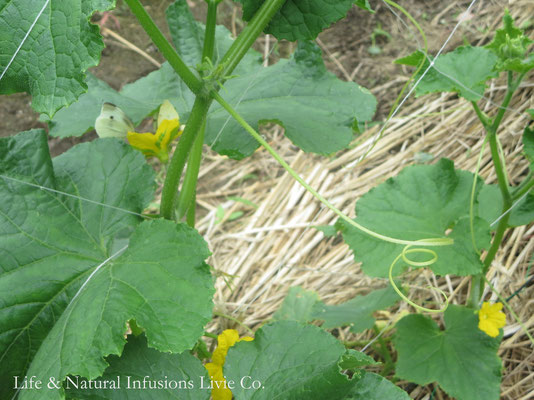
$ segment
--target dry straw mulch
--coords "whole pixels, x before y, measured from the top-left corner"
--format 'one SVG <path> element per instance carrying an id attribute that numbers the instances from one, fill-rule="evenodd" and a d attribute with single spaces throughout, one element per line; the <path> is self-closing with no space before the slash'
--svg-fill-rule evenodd
<path id="1" fill-rule="evenodd" d="M 339 238 L 327 238 L 312 226 L 333 224 L 338 217 L 324 207 L 288 175 L 266 151 L 261 149 L 244 162 L 235 162 L 208 152 L 201 170 L 198 204 L 202 217 L 197 226 L 208 242 L 213 253 L 209 263 L 218 271 L 217 292 L 214 299 L 216 311 L 228 315 L 255 329 L 268 320 L 280 305 L 289 288 L 298 285 L 318 293 L 321 299 L 330 304 L 336 304 L 388 285 L 386 280 L 372 279 L 363 274 L 347 245 Z M 444 157 L 453 159 L 457 168 L 474 171 L 484 138 L 483 129 L 468 102 L 449 94 L 421 97 L 401 109 L 400 115 L 392 119 L 380 140 L 363 161 L 359 161 L 376 137 L 378 126 L 362 134 L 352 149 L 341 152 L 330 159 L 303 153 L 285 139 L 281 128 L 272 127 L 265 132 L 269 141 L 282 156 L 300 175 L 344 213 L 353 217 L 356 201 L 371 188 L 398 174 L 406 166 L 412 164 L 418 152 L 430 153 L 437 159 Z M 504 363 L 502 399 L 515 400 L 534 399 L 534 357 L 531 345 L 518 324 L 508 314 L 508 323 L 499 353 Z M 488 278 L 504 297 L 510 296 L 527 281 L 533 260 L 534 228 L 533 224 L 508 231 L 504 242 L 488 274 Z M 516 184 L 527 174 L 528 165 L 522 154 L 521 136 L 527 121 L 524 111 L 534 107 L 534 81 L 532 73 L 516 95 L 502 124 L 499 136 L 507 162 L 510 183 Z M 435 277 L 430 270 L 417 270 L 403 277 L 403 281 L 410 289 L 410 297 L 419 303 L 428 298 L 429 292 L 419 288 L 435 285 L 448 293 L 453 304 L 465 304 L 470 279 L 459 277 Z M 529 286 L 509 303 L 530 331 L 534 335 L 534 286 Z M 504 82 L 496 81 L 487 90 L 484 111 L 494 113 L 505 92 Z M 511 12 L 522 22 L 534 14 L 534 3 L 526 1 L 510 3 Z M 487 146 L 481 164 L 480 174 L 487 183 L 496 183 L 496 178 Z M 492 32 L 500 25 L 503 5 L 493 1 L 484 12 L 487 18 L 494 18 Z M 434 385 L 425 388 L 403 385 L 415 399 L 429 399 Z M 216 331 L 239 325 L 227 318 L 218 318 L 210 328 Z M 336 332 L 342 340 L 369 339 L 375 335 L 371 332 L 352 337 L 346 329 Z M 379 100 L 390 98 L 393 91 L 389 85 L 372 91 Z M 415 311 L 409 306 L 402 303 L 391 312 L 390 322 L 403 310 Z M 255 203 L 258 208 L 227 198 L 233 196 L 241 197 Z M 218 223 L 219 207 L 224 207 L 226 219 Z M 485 300 L 497 301 L 497 295 L 487 290 Z M 227 217 L 238 211 L 245 213 L 239 218 L 231 221 Z M 433 398 L 448 398 L 445 394 L 437 390 Z M 438 303 L 443 301 L 437 293 L 432 293 Z M 481 42 L 488 39 L 486 34 L 480 37 Z M 438 323 L 442 323 L 442 316 L 437 316 Z"/>

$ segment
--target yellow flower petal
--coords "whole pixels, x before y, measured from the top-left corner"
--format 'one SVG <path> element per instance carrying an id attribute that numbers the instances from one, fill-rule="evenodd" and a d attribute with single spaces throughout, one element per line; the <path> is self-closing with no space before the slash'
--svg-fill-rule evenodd
<path id="1" fill-rule="evenodd" d="M 212 363 L 207 363 L 205 366 L 209 373 L 213 389 L 212 390 L 212 396 L 213 400 L 231 400 L 233 395 L 230 389 L 226 388 L 226 382 L 224 378 L 222 367 L 216 364 Z"/>
<path id="2" fill-rule="evenodd" d="M 155 135 L 156 139 L 156 145 L 162 149 L 167 149 L 170 142 L 175 138 L 181 134 L 180 127 L 178 119 L 172 120 L 164 120 L 159 124 Z"/>
<path id="3" fill-rule="evenodd" d="M 159 110 L 157 123 L 159 127 L 160 126 L 164 120 L 177 120 L 179 125 L 179 115 L 178 113 L 169 100 L 165 100 L 161 105 Z"/>
<path id="4" fill-rule="evenodd" d="M 254 338 L 246 336 L 242 338 L 239 338 L 239 333 L 233 329 L 229 329 L 222 332 L 218 337 L 218 345 L 212 355 L 213 363 L 207 363 L 205 366 L 209 373 L 212 380 L 212 396 L 213 400 L 232 400 L 232 392 L 226 387 L 226 382 L 223 373 L 223 368 L 228 349 L 240 341 L 252 341 Z"/>
<path id="5" fill-rule="evenodd" d="M 128 132 L 127 135 L 127 139 L 131 146 L 143 152 L 143 153 L 147 152 L 151 155 L 155 155 L 159 153 L 160 149 L 156 145 L 157 138 L 154 134 L 150 133 L 146 133 Z"/>
<path id="6" fill-rule="evenodd" d="M 479 321 L 478 328 L 483 331 L 488 335 L 492 337 L 497 337 L 499 334 L 499 329 L 505 326 L 506 322 L 506 318 L 505 314 L 501 311 L 503 307 L 502 303 L 491 304 L 488 302 L 484 302 L 481 308 L 478 313 L 479 317 Z"/>
<path id="7" fill-rule="evenodd" d="M 127 132 L 127 138 L 131 146 L 141 151 L 145 156 L 149 157 L 156 156 L 164 163 L 168 161 L 169 153 L 169 146 L 172 140 L 179 136 L 182 132 L 180 127 L 178 114 L 170 102 L 167 100 L 161 105 L 158 117 L 158 125 L 156 133 L 147 133 Z"/>
<path id="8" fill-rule="evenodd" d="M 218 337 L 218 345 L 216 349 L 213 353 L 212 358 L 213 362 L 219 365 L 224 365 L 225 358 L 227 354 L 229 348 L 235 344 L 239 339 L 239 335 L 237 331 L 233 329 L 227 329 L 221 333 Z"/>

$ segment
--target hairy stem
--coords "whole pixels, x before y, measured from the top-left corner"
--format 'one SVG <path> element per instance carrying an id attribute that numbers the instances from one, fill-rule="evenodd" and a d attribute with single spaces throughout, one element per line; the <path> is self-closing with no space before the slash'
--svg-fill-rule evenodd
<path id="1" fill-rule="evenodd" d="M 217 7 L 220 1 L 216 0 L 206 0 L 208 7 L 206 22 L 205 34 L 203 48 L 202 60 L 208 58 L 213 61 L 213 56 L 215 41 L 216 22 L 217 12 Z"/>
<path id="2" fill-rule="evenodd" d="M 187 211 L 187 222 L 189 226 L 194 227 L 195 223 L 195 210 L 196 188 L 198 180 L 198 175 L 202 158 L 202 153 L 205 129 L 205 118 L 194 141 L 190 154 L 182 188 L 178 198 L 177 203 L 176 216 L 177 220 L 181 220 Z M 206 59 L 213 60 L 213 55 L 215 40 L 216 23 L 218 0 L 206 0 L 208 7 L 206 22 L 206 27 L 203 47 L 202 60 Z"/>
<path id="3" fill-rule="evenodd" d="M 181 220 L 191 207 L 195 208 L 196 188 L 198 180 L 198 175 L 202 158 L 202 153 L 205 129 L 205 120 L 194 142 L 190 153 L 186 171 L 182 188 L 177 201 L 176 216 L 177 220 Z M 188 224 L 192 227 L 194 227 L 194 218 L 191 225 L 188 217 Z"/>
<path id="4" fill-rule="evenodd" d="M 260 34 L 285 2 L 287 0 L 266 0 L 259 9 L 244 29 L 238 36 L 220 62 L 224 67 L 223 77 L 230 75 Z"/>
<path id="5" fill-rule="evenodd" d="M 197 96 L 190 115 L 183 133 L 175 152 L 169 165 L 163 188 L 160 210 L 162 217 L 166 219 L 173 219 L 178 185 L 186 162 L 193 144 L 204 123 L 206 116 L 212 100 L 201 96 Z"/>
<path id="6" fill-rule="evenodd" d="M 497 176 L 498 184 L 503 202 L 503 205 L 501 213 L 502 217 L 499 221 L 493 240 L 483 262 L 483 269 L 481 274 L 473 276 L 472 281 L 470 297 L 468 305 L 472 307 L 478 307 L 485 285 L 485 276 L 495 257 L 504 237 L 510 216 L 509 210 L 513 202 L 509 187 L 504 164 L 499 151 L 499 146 L 497 138 L 497 133 L 503 118 L 514 93 L 523 77 L 522 74 L 514 83 L 513 72 L 508 72 L 508 88 L 505 96 L 497 114 L 493 120 L 489 120 L 479 109 L 475 102 L 472 103 L 475 111 L 486 131 L 495 171 Z"/>

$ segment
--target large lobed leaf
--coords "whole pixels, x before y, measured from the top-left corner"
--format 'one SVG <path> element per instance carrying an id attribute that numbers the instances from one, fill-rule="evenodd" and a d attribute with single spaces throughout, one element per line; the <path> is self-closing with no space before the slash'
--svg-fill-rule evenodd
<path id="1" fill-rule="evenodd" d="M 315 306 L 319 302 L 321 302 L 317 292 L 306 290 L 298 285 L 290 288 L 279 309 L 273 314 L 273 320 L 277 321 L 282 320 L 288 320 L 306 323 L 313 320 L 312 314 Z"/>
<path id="2" fill-rule="evenodd" d="M 207 400 L 210 396 L 210 391 L 202 388 L 209 380 L 207 372 L 200 360 L 187 351 L 181 354 L 167 354 L 148 348 L 146 338 L 129 335 L 121 357 L 113 356 L 108 357 L 109 366 L 102 377 L 92 382 L 72 376 L 66 383 L 66 399 L 81 400 L 165 400 L 169 399 L 184 400 Z M 102 387 L 106 384 L 108 388 Z"/>
<path id="3" fill-rule="evenodd" d="M 350 326 L 350 330 L 355 333 L 372 328 L 375 322 L 372 314 L 376 311 L 381 310 L 389 307 L 396 303 L 400 298 L 390 285 L 383 289 L 377 289 L 366 295 L 362 296 L 357 296 L 343 303 L 335 305 L 328 305 L 320 300 L 316 292 L 306 290 L 298 286 L 291 287 L 282 304 L 273 316 L 273 319 L 278 321 L 283 320 L 295 321 L 303 323 L 310 322 L 314 320 L 323 320 L 321 327 L 324 329 L 330 329 L 345 326 Z"/>
<path id="4" fill-rule="evenodd" d="M 353 137 L 352 127 L 355 121 L 363 122 L 371 119 L 376 106 L 376 100 L 368 91 L 354 83 L 341 81 L 325 69 L 319 49 L 311 43 L 302 43 L 291 59 L 280 61 L 272 67 L 264 68 L 259 54 L 251 49 L 235 72 L 236 77 L 227 81 L 221 93 L 253 127 L 272 120 L 284 126 L 286 135 L 299 147 L 306 151 L 322 154 L 329 154 L 347 146 Z M 194 100 L 193 95 L 167 63 L 162 68 L 135 82 L 126 86 L 118 93 L 102 82 L 93 77 L 88 78 L 89 92 L 67 109 L 61 110 L 51 122 L 51 135 L 63 137 L 80 135 L 92 128 L 103 101 L 109 101 L 119 106 L 137 123 L 158 107 L 165 99 L 169 99 L 181 115 L 181 120 L 185 122 Z M 217 104 L 213 104 L 208 115 L 206 130 L 206 141 L 218 153 L 237 159 L 251 155 L 258 146 L 257 142 Z M 167 15 L 173 39 L 186 63 L 194 65 L 200 62 L 203 26 L 194 21 L 184 2 L 176 2 L 168 10 Z M 224 27 L 218 27 L 216 39 L 216 54 L 223 54 L 232 43 L 231 35 Z"/>
<path id="5" fill-rule="evenodd" d="M 300 400 L 305 399 L 313 400 L 384 399 L 393 394 L 395 400 L 409 400 L 408 395 L 380 376 L 372 374 L 368 376 L 364 370 L 358 368 L 363 365 L 374 364 L 373 360 L 361 353 L 351 350 L 346 350 L 342 344 L 328 333 L 312 325 L 305 325 L 292 321 L 281 321 L 264 326 L 256 332 L 254 341 L 238 343 L 229 350 L 224 367 L 224 374 L 227 379 L 237 383 L 233 393 L 236 399 Z M 351 378 L 341 372 L 345 369 L 353 370 L 353 374 Z M 251 387 L 254 382 L 258 382 L 256 387 Z"/>
<path id="6" fill-rule="evenodd" d="M 437 261 L 429 267 L 438 275 L 454 274 L 463 276 L 480 273 L 482 264 L 476 251 L 473 247 L 469 221 L 469 208 L 473 176 L 470 172 L 455 169 L 452 161 L 443 159 L 434 165 L 416 165 L 405 168 L 397 177 L 392 178 L 372 189 L 358 200 L 356 207 L 356 222 L 378 233 L 394 238 L 414 241 L 424 239 L 445 237 L 446 234 L 455 241 L 452 245 L 431 248 L 438 256 Z M 390 265 L 402 251 L 404 246 L 376 239 L 340 220 L 337 225 L 342 231 L 344 240 L 354 252 L 355 260 L 363 262 L 362 268 L 365 273 L 371 276 L 387 277 Z M 478 249 L 488 248 L 490 239 L 489 228 L 487 221 L 475 217 L 474 224 Z M 410 253 L 407 258 L 420 262 L 428 260 L 430 255 Z M 394 272 L 401 272 L 402 259 Z M 480 181 L 476 188 L 478 193 L 480 186 Z"/>
<path id="7" fill-rule="evenodd" d="M 163 351 L 180 352 L 193 346 L 211 315 L 213 287 L 209 270 L 204 260 L 209 254 L 206 244 L 195 230 L 167 221 L 146 221 L 140 224 L 140 218 L 134 213 L 140 213 L 153 197 L 153 173 L 141 154 L 115 139 L 105 139 L 79 145 L 52 161 L 48 152 L 45 132 L 31 131 L 0 140 L 1 175 L 0 184 L 0 305 L 0 398 L 8 397 L 13 390 L 14 376 L 34 375 L 46 383 L 51 376 L 61 382 L 69 373 L 95 379 L 108 365 L 102 357 L 122 352 L 127 320 L 135 319 L 138 325 L 146 329 L 149 345 Z M 62 398 L 59 390 L 21 391 L 21 398 Z M 110 260 L 125 245 L 129 246 L 123 254 Z"/>
<path id="8" fill-rule="evenodd" d="M 35 110 L 51 116 L 59 109 L 72 103 L 87 89 L 84 73 L 90 67 L 98 64 L 104 45 L 97 26 L 90 23 L 89 18 L 95 11 L 109 9 L 114 6 L 116 0 L 84 0 L 80 1 L 58 0 L 51 0 L 45 8 L 41 16 L 37 18 L 45 2 L 41 1 L 15 0 L 11 1 L 3 0 L 0 5 L 0 74 L 4 71 L 12 57 L 16 55 L 0 83 L 0 94 L 7 94 L 24 91 L 29 92 L 33 98 L 32 105 Z M 25 41 L 17 54 L 17 48 Z"/>
<path id="9" fill-rule="evenodd" d="M 415 77 L 417 84 L 415 91 L 417 96 L 433 92 L 455 92 L 469 101 L 477 101 L 484 95 L 485 83 L 488 79 L 499 76 L 495 69 L 498 58 L 491 50 L 479 47 L 462 46 L 449 53 L 443 54 L 438 57 L 431 68 L 427 57 L 423 67 Z M 395 61 L 396 63 L 414 66 L 418 66 L 425 56 L 420 50 L 415 53 Z"/>
<path id="10" fill-rule="evenodd" d="M 266 27 L 264 32 L 272 34 L 278 39 L 284 39 L 292 41 L 301 40 L 311 40 L 316 38 L 319 33 L 338 20 L 344 17 L 355 2 L 360 7 L 366 9 L 370 8 L 367 1 L 356 0 L 287 0 Z M 243 19 L 248 22 L 264 2 L 261 0 L 236 0 L 243 4 Z"/>
<path id="11" fill-rule="evenodd" d="M 501 362 L 496 353 L 498 349 L 501 338 L 492 338 L 478 329 L 478 317 L 473 310 L 458 306 L 450 305 L 444 315 L 446 330 L 440 330 L 434 321 L 424 315 L 408 315 L 396 324 L 397 330 L 394 341 L 398 354 L 396 374 L 399 378 L 408 380 L 424 386 L 436 381 L 450 395 L 459 400 L 495 400 L 499 399 L 501 372 Z"/>
<path id="12" fill-rule="evenodd" d="M 325 320 L 321 328 L 328 329 L 345 326 L 350 326 L 351 332 L 356 333 L 372 328 L 375 322 L 373 312 L 387 308 L 395 304 L 400 298 L 390 285 L 387 288 L 374 290 L 370 293 L 364 296 L 357 296 L 350 300 L 341 304 L 335 305 L 327 305 L 321 302 L 315 305 L 313 315 L 314 319 Z"/>

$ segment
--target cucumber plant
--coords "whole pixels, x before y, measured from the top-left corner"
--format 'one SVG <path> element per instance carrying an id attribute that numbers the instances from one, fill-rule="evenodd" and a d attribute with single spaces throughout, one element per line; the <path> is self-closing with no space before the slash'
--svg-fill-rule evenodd
<path id="1" fill-rule="evenodd" d="M 115 0 L 35 1 L 13 0 L 0 6 L 0 93 L 30 92 L 33 106 L 48 122 L 48 135 L 58 137 L 79 136 L 93 128 L 104 103 L 114 103 L 137 125 L 145 118 L 171 105 L 181 114 L 183 134 L 175 117 L 161 118 L 155 133 L 125 132 L 133 147 L 121 138 L 103 138 L 77 145 L 59 157 L 50 157 L 45 130 L 31 130 L 0 140 L 0 294 L 0 397 L 27 399 L 152 398 L 235 399 L 410 399 L 406 393 L 383 377 L 364 368 L 377 364 L 371 357 L 346 346 L 325 330 L 348 322 L 313 296 L 300 316 L 282 308 L 273 321 L 257 330 L 253 339 L 239 340 L 235 332 L 222 332 L 214 355 L 209 354 L 202 338 L 213 313 L 214 278 L 206 261 L 211 251 L 194 227 L 196 189 L 204 142 L 220 154 L 239 160 L 251 155 L 260 145 L 265 147 L 296 180 L 341 218 L 337 226 L 370 276 L 390 276 L 392 287 L 342 306 L 354 314 L 355 330 L 373 327 L 372 311 L 393 304 L 399 295 L 410 302 L 393 278 L 400 260 L 412 267 L 429 267 L 437 274 L 473 275 L 470 305 L 445 307 L 445 332 L 423 314 L 408 315 L 398 322 L 395 343 L 399 356 L 395 374 L 420 384 L 436 381 L 450 394 L 460 399 L 497 399 L 500 379 L 499 330 L 492 321 L 500 318 L 498 309 L 479 312 L 497 332 L 478 329 L 477 314 L 485 275 L 509 225 L 529 223 L 533 219 L 530 175 L 516 190 L 509 187 L 498 147 L 497 130 L 515 90 L 534 62 L 528 48 L 531 42 L 505 15 L 505 27 L 486 48 L 462 47 L 435 60 L 422 51 L 398 61 L 416 66 L 417 92 L 454 91 L 471 102 L 487 133 L 499 181 L 498 188 L 484 184 L 475 174 L 456 170 L 449 159 L 430 166 L 413 166 L 359 199 L 357 218 L 353 221 L 330 204 L 287 165 L 253 127 L 269 121 L 283 125 L 287 138 L 304 151 L 327 155 L 349 146 L 356 128 L 372 118 L 377 102 L 368 90 L 350 82 L 342 82 L 325 69 L 319 49 L 312 41 L 321 31 L 344 16 L 353 4 L 372 12 L 368 1 L 340 0 L 334 4 L 320 0 L 309 0 L 305 13 L 296 0 L 240 0 L 247 25 L 234 41 L 224 27 L 215 25 L 219 0 L 208 0 L 205 25 L 194 20 L 185 0 L 177 0 L 166 11 L 172 44 L 164 36 L 138 0 L 124 0 L 167 61 L 160 69 L 116 91 L 86 71 L 98 63 L 103 44 L 98 28 L 88 21 L 94 12 L 114 8 Z M 292 57 L 263 69 L 261 56 L 250 47 L 262 32 L 300 43 Z M 496 116 L 488 116 L 477 107 L 486 81 L 502 72 L 509 75 L 508 93 Z M 142 213 L 155 197 L 155 173 L 144 157 L 154 154 L 166 163 L 169 140 L 180 139 L 166 166 L 159 215 Z M 533 163 L 532 129 L 525 128 L 525 152 Z M 500 219 L 491 242 L 490 219 Z M 311 320 L 324 320 L 323 328 L 306 323 Z M 480 386 L 467 388 L 467 376 Z M 119 114 L 107 105 L 106 117 Z M 213 361 L 204 367 L 201 361 L 211 356 Z"/>

